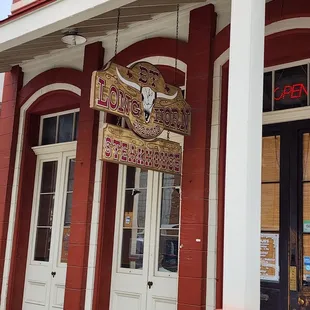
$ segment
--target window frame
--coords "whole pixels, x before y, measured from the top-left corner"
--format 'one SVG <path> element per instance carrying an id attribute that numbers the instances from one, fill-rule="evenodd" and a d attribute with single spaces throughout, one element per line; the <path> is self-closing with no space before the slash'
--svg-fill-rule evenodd
<path id="1" fill-rule="evenodd" d="M 67 110 L 60 112 L 43 115 L 40 118 L 39 138 L 38 142 L 38 146 L 43 146 L 42 144 L 43 126 L 44 120 L 48 118 L 57 117 L 56 126 L 56 131 L 55 138 L 56 140 L 58 136 L 59 126 L 59 116 L 66 115 L 66 114 L 75 114 L 81 111 L 80 110 L 79 108 L 75 109 Z M 73 120 L 73 136 L 75 132 L 76 122 L 76 116 L 74 115 Z M 67 142 L 56 142 L 48 145 L 53 145 L 63 143 L 69 143 Z M 71 140 L 73 141 L 68 141 L 71 142 L 76 140 Z"/>

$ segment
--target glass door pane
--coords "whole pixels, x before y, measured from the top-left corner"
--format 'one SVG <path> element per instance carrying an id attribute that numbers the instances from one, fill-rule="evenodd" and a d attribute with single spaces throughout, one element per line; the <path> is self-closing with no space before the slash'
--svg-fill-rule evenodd
<path id="1" fill-rule="evenodd" d="M 68 164 L 67 171 L 68 169 L 67 179 L 65 183 L 66 184 L 65 193 L 64 198 L 65 196 L 64 204 L 65 202 L 65 208 L 64 219 L 62 225 L 62 242 L 60 262 L 63 263 L 67 263 L 68 258 L 68 254 L 70 234 L 71 221 L 72 209 L 72 203 L 73 189 L 74 179 L 75 159 L 69 159 L 69 161 L 67 161 L 67 166 Z"/>
<path id="2" fill-rule="evenodd" d="M 143 269 L 144 242 L 146 213 L 147 191 L 147 187 L 148 171 L 139 169 L 140 168 L 127 167 L 125 195 L 125 200 L 123 212 L 122 244 L 121 249 L 121 267 L 131 269 Z"/>
<path id="3" fill-rule="evenodd" d="M 51 161 L 49 162 L 44 162 L 42 166 L 41 185 L 39 197 L 39 205 L 37 222 L 36 231 L 36 238 L 34 256 L 34 260 L 39 261 L 49 262 L 51 241 L 53 218 L 54 210 L 55 196 L 57 172 L 58 161 Z"/>
<path id="4" fill-rule="evenodd" d="M 179 234 L 180 206 L 180 183 L 181 177 L 176 175 L 166 174 L 162 174 L 160 212 L 160 220 L 158 230 L 159 236 L 158 259 L 158 271 L 165 272 L 178 272 Z"/>
<path id="5" fill-rule="evenodd" d="M 262 146 L 262 183 L 261 187 L 262 191 L 261 202 L 261 281 L 270 281 L 275 282 L 279 281 L 279 244 L 280 222 L 280 136 L 271 136 L 263 137 Z"/>
<path id="6" fill-rule="evenodd" d="M 309 161 L 310 157 L 310 134 L 306 132 L 303 136 L 303 172 L 302 183 L 303 195 L 303 226 L 302 235 L 303 247 L 303 257 L 302 261 L 303 267 L 303 274 L 302 279 L 303 286 L 310 286 L 310 165 Z"/>

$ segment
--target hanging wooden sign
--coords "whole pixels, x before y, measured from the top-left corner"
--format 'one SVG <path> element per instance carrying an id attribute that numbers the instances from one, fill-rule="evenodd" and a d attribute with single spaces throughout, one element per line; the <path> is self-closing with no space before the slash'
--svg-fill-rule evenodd
<path id="1" fill-rule="evenodd" d="M 151 140 L 157 138 L 165 129 L 174 132 L 184 135 L 190 135 L 191 125 L 191 109 L 188 103 L 184 99 L 180 88 L 166 84 L 162 75 L 156 67 L 146 62 L 140 62 L 135 64 L 130 68 L 123 67 L 113 63 L 108 64 L 106 68 L 102 71 L 95 71 L 92 76 L 92 86 L 90 103 L 90 107 L 102 111 L 116 115 L 125 118 L 128 125 L 138 136 L 144 139 Z"/>
<path id="2" fill-rule="evenodd" d="M 103 144 L 99 146 L 102 151 L 100 159 L 106 161 L 140 168 L 153 170 L 173 174 L 180 174 L 182 165 L 182 148 L 178 143 L 158 138 L 151 141 L 146 141 L 138 137 L 130 130 L 109 124 L 105 124 L 101 132 L 100 143 Z"/>

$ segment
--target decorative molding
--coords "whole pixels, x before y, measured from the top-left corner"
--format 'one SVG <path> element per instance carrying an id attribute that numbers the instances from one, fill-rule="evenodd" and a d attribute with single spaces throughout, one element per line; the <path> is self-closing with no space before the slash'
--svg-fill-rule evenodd
<path id="1" fill-rule="evenodd" d="M 56 153 L 64 152 L 69 151 L 75 151 L 77 147 L 77 141 L 72 141 L 74 142 L 57 143 L 59 144 L 46 145 L 33 147 L 32 149 L 36 155 L 40 155 Z"/>

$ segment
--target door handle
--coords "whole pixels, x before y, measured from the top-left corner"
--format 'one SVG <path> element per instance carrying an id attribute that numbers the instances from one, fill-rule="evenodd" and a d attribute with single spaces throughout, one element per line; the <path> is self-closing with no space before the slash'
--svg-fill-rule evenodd
<path id="1" fill-rule="evenodd" d="M 147 286 L 148 284 L 148 286 L 150 290 L 153 285 L 153 282 L 152 281 L 148 281 Z"/>
<path id="2" fill-rule="evenodd" d="M 303 298 L 299 297 L 298 298 L 298 304 L 299 306 L 303 306 L 305 304 L 305 300 Z"/>
<path id="3" fill-rule="evenodd" d="M 51 272 L 51 274 L 53 277 L 54 278 L 56 274 L 55 270 L 54 272 Z"/>

